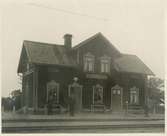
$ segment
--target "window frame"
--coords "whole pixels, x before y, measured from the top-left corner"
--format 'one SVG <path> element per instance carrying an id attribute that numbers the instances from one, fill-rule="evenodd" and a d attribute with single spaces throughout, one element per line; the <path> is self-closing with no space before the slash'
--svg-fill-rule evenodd
<path id="1" fill-rule="evenodd" d="M 30 71 L 30 64 L 28 62 L 26 65 L 26 71 Z"/>
<path id="2" fill-rule="evenodd" d="M 59 90 L 60 92 L 59 87 L 60 86 L 59 83 L 58 83 L 53 80 L 51 80 L 51 81 L 47 83 L 47 103 L 48 101 L 49 95 L 49 91 L 52 91 L 50 90 L 52 85 L 53 89 L 54 88 L 56 87 L 57 91 L 57 94 L 56 103 L 59 103 Z M 53 86 L 54 86 L 55 87 L 53 87 Z"/>
<path id="3" fill-rule="evenodd" d="M 100 60 L 100 69 L 101 73 L 110 73 L 111 65 L 111 61 L 110 63 L 111 58 L 106 55 L 105 55 L 101 57 Z"/>
<path id="4" fill-rule="evenodd" d="M 94 72 L 95 59 L 94 55 L 89 52 L 88 53 L 84 55 L 84 64 L 83 62 L 84 66 L 83 64 L 83 70 L 86 72 Z M 89 59 L 91 60 L 88 60 Z"/>
<path id="5" fill-rule="evenodd" d="M 130 104 L 133 105 L 138 105 L 140 103 L 140 99 L 139 90 L 140 92 L 139 87 L 138 89 L 135 85 L 134 87 L 130 88 Z M 133 98 L 133 99 L 132 100 L 132 98 Z"/>
<path id="6" fill-rule="evenodd" d="M 103 86 L 102 86 L 98 84 L 97 84 L 93 86 L 93 105 L 100 104 L 102 104 L 103 106 L 104 102 L 104 98 L 103 100 L 104 95 L 104 91 Z M 102 99 L 100 103 L 96 103 L 95 100 L 95 89 L 98 88 L 102 89 Z"/>

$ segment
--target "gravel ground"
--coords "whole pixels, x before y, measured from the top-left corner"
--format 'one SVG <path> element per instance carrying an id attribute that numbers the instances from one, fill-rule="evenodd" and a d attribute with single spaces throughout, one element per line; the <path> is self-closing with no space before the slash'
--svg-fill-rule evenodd
<path id="1" fill-rule="evenodd" d="M 9 119 L 7 120 L 14 119 L 93 119 L 97 118 L 108 119 L 164 119 L 164 114 L 151 114 L 149 115 L 151 116 L 147 117 L 146 118 L 144 114 L 131 114 L 125 115 L 124 113 L 120 114 L 122 113 L 90 113 L 92 112 L 88 113 L 83 113 L 77 114 L 73 117 L 69 116 L 69 114 L 64 114 L 48 115 L 31 115 L 19 114 L 8 112 L 9 113 L 3 112 L 2 113 L 2 119 Z"/>

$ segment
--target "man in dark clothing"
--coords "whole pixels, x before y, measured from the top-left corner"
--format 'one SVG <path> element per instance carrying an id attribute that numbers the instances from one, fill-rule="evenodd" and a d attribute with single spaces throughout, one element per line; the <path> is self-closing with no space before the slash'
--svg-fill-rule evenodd
<path id="1" fill-rule="evenodd" d="M 74 116 L 74 112 L 75 108 L 74 109 L 75 104 L 75 100 L 73 95 L 72 95 L 70 96 L 69 97 L 69 108 L 70 116 Z"/>
<path id="2" fill-rule="evenodd" d="M 48 99 L 47 106 L 48 111 L 48 115 L 51 115 L 52 113 L 52 105 L 53 99 L 52 101 L 52 96 L 50 95 Z"/>
<path id="3" fill-rule="evenodd" d="M 149 117 L 149 109 L 148 105 L 145 104 L 144 107 L 144 112 L 146 117 Z"/>

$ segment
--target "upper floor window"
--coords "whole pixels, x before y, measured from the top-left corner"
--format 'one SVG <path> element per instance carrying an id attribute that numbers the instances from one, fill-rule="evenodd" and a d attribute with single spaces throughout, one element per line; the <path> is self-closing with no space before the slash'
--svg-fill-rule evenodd
<path id="1" fill-rule="evenodd" d="M 105 73 L 109 73 L 110 71 L 110 57 L 104 56 L 102 57 L 101 58 L 101 72 Z"/>
<path id="2" fill-rule="evenodd" d="M 30 70 L 30 66 L 28 62 L 26 65 L 27 72 L 28 71 Z"/>
<path id="3" fill-rule="evenodd" d="M 94 57 L 91 53 L 87 53 L 84 57 L 84 71 L 93 72 L 94 70 Z"/>

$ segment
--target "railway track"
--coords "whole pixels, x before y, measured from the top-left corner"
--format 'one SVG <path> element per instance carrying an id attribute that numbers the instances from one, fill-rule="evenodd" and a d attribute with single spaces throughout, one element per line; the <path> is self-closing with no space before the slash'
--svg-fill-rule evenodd
<path id="1" fill-rule="evenodd" d="M 158 130 L 163 132 L 164 130 L 164 123 L 165 123 L 163 119 L 123 119 L 125 120 L 119 119 L 28 119 L 26 120 L 2 120 L 2 132 L 5 133 L 40 133 L 38 132 L 47 133 L 71 133 L 80 132 L 85 133 L 90 132 L 99 132 L 97 133 L 104 132 L 108 131 L 106 132 L 112 133 L 113 130 L 115 132 L 117 129 L 119 133 L 120 130 L 130 131 L 128 130 L 136 130 L 135 132 L 139 132 L 137 130 L 141 130 L 139 131 L 146 130 L 150 130 L 150 132 L 153 132 L 158 129 Z"/>

